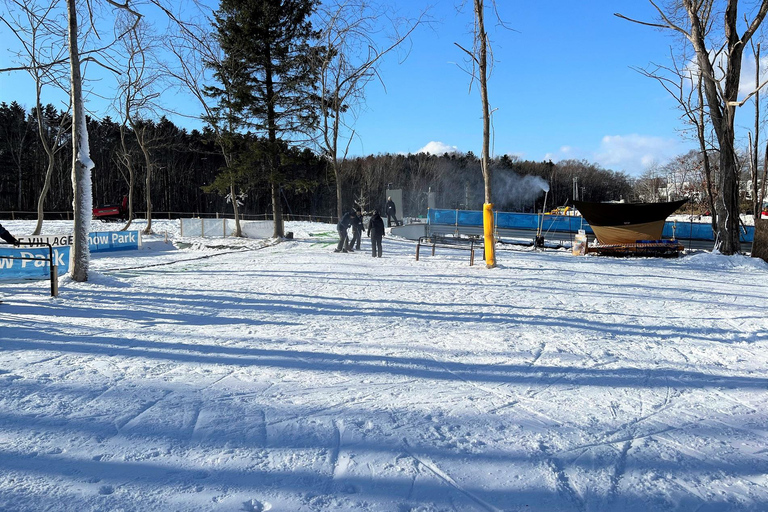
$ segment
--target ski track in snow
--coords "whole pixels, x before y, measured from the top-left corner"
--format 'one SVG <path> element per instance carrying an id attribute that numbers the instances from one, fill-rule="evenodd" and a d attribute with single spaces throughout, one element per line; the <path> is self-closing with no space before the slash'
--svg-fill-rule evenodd
<path id="1" fill-rule="evenodd" d="M 576 258 L 563 251 L 499 250 L 499 268 L 469 267 L 465 252 L 443 249 L 416 262 L 414 243 L 387 236 L 382 259 L 370 258 L 368 238 L 354 254 L 333 254 L 335 230 L 320 224 L 288 223 L 294 241 L 178 239 L 176 222 L 153 221 L 154 228 L 189 248 L 177 249 L 158 235 L 146 237 L 141 251 L 92 256 L 91 282 L 83 285 L 61 278 L 59 298 L 47 298 L 45 282 L 0 282 L 5 299 L 0 308 L 0 510 L 303 511 L 335 510 L 417 512 L 456 511 L 768 511 L 768 349 L 768 265 L 745 258 L 696 253 L 677 260 Z M 8 221 L 4 227 L 21 235 L 33 226 L 23 221 Z M 66 223 L 49 223 L 54 233 L 66 232 Z"/>

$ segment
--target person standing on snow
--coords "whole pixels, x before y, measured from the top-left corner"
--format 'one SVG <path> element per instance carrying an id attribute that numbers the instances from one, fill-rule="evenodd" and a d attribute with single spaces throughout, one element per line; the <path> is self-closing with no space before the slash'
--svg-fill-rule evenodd
<path id="1" fill-rule="evenodd" d="M 373 215 L 369 223 L 367 234 L 371 238 L 372 252 L 373 257 L 382 257 L 382 240 L 385 230 L 384 223 L 378 211 L 375 209 Z"/>
<path id="2" fill-rule="evenodd" d="M 0 224 L 0 238 L 1 238 L 9 244 L 13 244 L 14 246 L 18 246 L 20 243 L 17 239 Z"/>
<path id="3" fill-rule="evenodd" d="M 360 250 L 361 246 L 361 242 L 363 227 L 363 218 L 361 210 L 357 209 L 358 210 L 353 210 L 355 214 L 352 218 L 352 238 L 350 242 L 350 249 Z"/>
<path id="4" fill-rule="evenodd" d="M 392 227 L 392 220 L 393 218 L 396 226 L 398 225 L 396 214 L 396 206 L 390 195 L 387 201 L 386 205 L 386 209 L 385 209 L 387 217 L 387 227 Z"/>
<path id="5" fill-rule="evenodd" d="M 355 210 L 350 210 L 344 214 L 337 225 L 337 230 L 340 240 L 334 252 L 352 252 L 352 248 L 349 248 L 348 239 L 348 229 L 351 225 L 353 216 L 357 216 Z"/>

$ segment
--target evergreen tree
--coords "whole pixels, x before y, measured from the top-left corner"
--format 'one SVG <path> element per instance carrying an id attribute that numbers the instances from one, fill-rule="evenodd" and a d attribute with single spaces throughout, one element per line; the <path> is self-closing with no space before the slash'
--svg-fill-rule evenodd
<path id="1" fill-rule="evenodd" d="M 258 150 L 268 155 L 267 175 L 271 188 L 275 238 L 284 236 L 280 187 L 287 179 L 285 167 L 281 165 L 281 142 L 295 142 L 316 128 L 319 102 L 316 91 L 318 79 L 319 47 L 313 45 L 319 35 L 313 29 L 309 18 L 317 6 L 317 0 L 223 0 L 215 16 L 215 29 L 225 58 L 209 64 L 222 87 L 210 87 L 207 92 L 219 101 L 220 122 L 230 131 L 241 129 L 253 129 L 264 136 L 264 147 Z M 226 173 L 238 172 L 227 168 Z"/>

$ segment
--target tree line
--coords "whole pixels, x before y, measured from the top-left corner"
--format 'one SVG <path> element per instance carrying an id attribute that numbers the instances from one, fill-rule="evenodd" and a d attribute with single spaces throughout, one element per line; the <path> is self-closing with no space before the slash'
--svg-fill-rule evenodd
<path id="1" fill-rule="evenodd" d="M 403 214 L 414 217 L 425 216 L 429 192 L 433 193 L 437 208 L 482 209 L 484 184 L 479 159 L 472 152 L 464 154 L 391 154 L 346 158 L 338 175 L 343 182 L 342 209 L 357 205 L 368 210 L 382 209 L 388 188 L 403 189 Z M 175 216 L 183 214 L 208 215 L 231 213 L 231 199 L 220 193 L 215 182 L 225 164 L 210 128 L 188 131 L 162 116 L 156 121 L 141 121 L 135 126 L 146 131 L 145 138 L 152 154 L 154 170 L 149 190 L 154 210 Z M 630 200 L 633 196 L 633 180 L 624 173 L 611 171 L 585 161 L 532 162 L 505 155 L 491 160 L 497 209 L 503 211 L 532 212 L 544 208 L 544 188 L 548 187 L 547 206 L 568 205 L 573 195 L 573 179 L 577 178 L 585 200 Z M 16 102 L 0 104 L 0 211 L 26 212 L 32 217 L 46 174 L 47 156 L 42 147 L 34 109 L 27 111 Z M 90 157 L 95 163 L 92 180 L 94 205 L 118 204 L 128 191 L 129 181 L 126 161 L 133 161 L 137 176 L 144 177 L 146 171 L 141 149 L 133 132 L 122 133 L 120 124 L 108 117 L 101 120 L 88 118 L 87 128 L 91 149 Z M 332 219 L 337 217 L 336 175 L 326 159 L 308 149 L 285 148 L 283 162 L 289 168 L 279 192 L 286 214 Z M 56 152 L 50 190 L 45 202 L 46 212 L 71 212 L 73 195 L 70 174 L 72 153 L 68 113 L 47 105 L 43 107 L 44 134 L 52 141 L 58 137 L 60 150 Z M 271 192 L 266 171 L 249 173 L 250 181 L 243 184 L 244 195 L 240 195 L 241 212 L 244 216 L 271 214 Z M 239 147 L 258 142 L 254 134 L 244 134 L 236 140 Z M 137 198 L 145 196 L 145 180 L 138 179 L 134 185 Z M 260 169 L 257 161 L 248 160 L 251 171 Z"/>

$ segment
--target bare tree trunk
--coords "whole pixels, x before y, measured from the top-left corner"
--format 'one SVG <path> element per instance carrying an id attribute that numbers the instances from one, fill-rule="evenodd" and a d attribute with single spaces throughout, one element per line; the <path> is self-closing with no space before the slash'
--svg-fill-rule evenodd
<path id="1" fill-rule="evenodd" d="M 42 230 L 44 215 L 44 206 L 45 200 L 50 189 L 51 178 L 54 167 L 53 155 L 48 154 L 48 162 L 43 187 L 38 198 L 37 207 L 37 223 L 32 235 L 39 235 Z"/>
<path id="2" fill-rule="evenodd" d="M 45 200 L 50 189 L 52 173 L 53 173 L 55 161 L 55 150 L 56 144 L 52 147 L 48 142 L 43 125 L 43 118 L 40 100 L 40 86 L 38 83 L 37 90 L 37 110 L 38 131 L 41 143 L 47 156 L 47 167 L 43 187 L 38 198 L 37 205 L 37 221 L 36 226 L 32 234 L 39 235 L 42 230 L 44 215 L 44 206 Z M 58 133 L 56 139 L 58 142 Z"/>
<path id="3" fill-rule="evenodd" d="M 273 181 L 271 188 L 271 194 L 274 222 L 274 226 L 273 237 L 278 238 L 282 238 L 284 235 L 284 226 L 282 214 L 282 205 L 280 199 L 280 187 L 278 183 Z"/>
<path id="4" fill-rule="evenodd" d="M 483 115 L 483 141 L 481 163 L 484 180 L 485 203 L 484 208 L 484 237 L 485 259 L 488 268 L 496 267 L 495 254 L 495 241 L 493 231 L 493 214 L 491 172 L 489 163 L 490 143 L 490 113 L 487 84 L 487 58 L 488 42 L 484 24 L 484 9 L 483 0 L 474 0 L 477 27 L 476 44 L 478 51 L 477 59 Z"/>
<path id="5" fill-rule="evenodd" d="M 89 156 L 88 136 L 82 98 L 81 72 L 78 45 L 78 34 L 76 0 L 67 0 L 69 40 L 69 48 L 71 83 L 71 100 L 73 112 L 72 137 L 73 157 L 72 174 L 74 221 L 74 234 L 70 257 L 70 270 L 71 278 L 77 282 L 86 282 L 88 277 L 89 257 L 88 237 L 92 212 L 91 170 L 94 165 Z"/>
<path id="6" fill-rule="evenodd" d="M 699 109 L 699 114 L 696 122 L 697 130 L 697 135 L 702 155 L 702 160 L 705 174 L 707 195 L 711 217 L 711 221 L 713 232 L 717 234 L 717 214 L 715 208 L 715 201 L 713 189 L 711 163 L 706 143 L 705 125 L 705 115 L 703 89 L 703 84 L 700 76 L 698 83 Z"/>
<path id="7" fill-rule="evenodd" d="M 341 175 L 338 162 L 336 158 L 333 158 L 332 163 L 333 168 L 336 181 L 336 189 L 337 211 L 337 216 L 340 221 L 343 214 L 342 193 Z"/>
<path id="8" fill-rule="evenodd" d="M 279 150 L 277 143 L 277 135 L 276 112 L 272 101 L 275 97 L 272 69 L 270 65 L 265 71 L 265 77 L 266 97 L 270 99 L 267 115 L 267 126 L 270 156 L 270 172 L 271 194 L 274 226 L 273 233 L 273 238 L 282 238 L 284 235 L 284 227 L 282 215 L 282 207 L 280 199 L 279 168 L 280 159 Z M 267 58 L 267 62 L 271 62 L 271 58 Z"/>
<path id="9" fill-rule="evenodd" d="M 147 223 L 143 233 L 146 234 L 152 234 L 152 229 L 151 225 L 152 217 L 151 186 L 151 180 L 153 172 L 153 168 L 151 156 L 145 140 L 140 140 L 139 144 L 145 159 L 146 173 L 145 187 L 146 207 L 146 217 Z M 141 129 L 146 130 L 146 126 Z M 141 138 L 144 139 L 143 135 Z"/>
<path id="10" fill-rule="evenodd" d="M 236 237 L 242 237 L 242 233 L 240 220 L 239 213 L 239 208 L 234 179 L 232 179 L 230 187 L 230 195 L 232 202 L 236 229 L 235 234 Z"/>
<path id="11" fill-rule="evenodd" d="M 124 123 L 120 125 L 120 134 L 122 153 L 122 163 L 126 168 L 128 172 L 128 206 L 128 218 L 126 224 L 121 230 L 124 231 L 128 230 L 134 219 L 133 195 L 135 183 L 135 171 L 133 165 L 132 157 L 126 142 L 126 127 Z"/>
<path id="12" fill-rule="evenodd" d="M 762 218 L 762 207 L 765 200 L 766 194 L 766 190 L 768 187 L 768 143 L 767 143 L 764 157 L 763 168 L 762 184 L 760 192 L 759 200 L 760 208 L 760 218 Z"/>
<path id="13" fill-rule="evenodd" d="M 755 95 L 755 133 L 752 148 L 752 189 L 753 211 L 753 219 L 760 219 L 761 205 L 759 194 L 759 171 L 758 167 L 759 153 L 759 136 L 760 116 L 759 89 Z M 755 50 L 756 68 L 755 82 L 757 87 L 760 82 L 760 44 L 758 43 Z"/>

